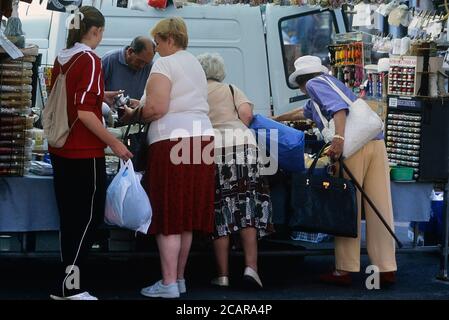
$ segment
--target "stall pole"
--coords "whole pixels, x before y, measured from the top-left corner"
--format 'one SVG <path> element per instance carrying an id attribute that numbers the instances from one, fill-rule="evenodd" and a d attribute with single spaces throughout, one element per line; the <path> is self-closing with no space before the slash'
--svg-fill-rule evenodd
<path id="1" fill-rule="evenodd" d="M 444 188 L 443 211 L 443 242 L 441 251 L 440 273 L 436 278 L 443 281 L 449 281 L 448 274 L 448 260 L 449 248 L 448 250 L 449 242 L 449 228 L 448 197 L 449 183 L 446 183 Z"/>

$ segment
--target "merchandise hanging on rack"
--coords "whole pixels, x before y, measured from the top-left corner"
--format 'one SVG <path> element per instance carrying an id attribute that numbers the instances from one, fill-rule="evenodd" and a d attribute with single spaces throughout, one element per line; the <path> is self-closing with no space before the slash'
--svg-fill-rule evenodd
<path id="1" fill-rule="evenodd" d="M 165 9 L 167 7 L 168 1 L 166 0 L 148 0 L 148 5 L 154 8 L 161 9 Z"/>
<path id="2" fill-rule="evenodd" d="M 330 8 L 335 9 L 339 8 L 344 4 L 348 2 L 344 0 L 309 0 L 305 2 L 307 3 L 305 4 L 314 5 L 318 5 L 324 8 Z"/>
<path id="3" fill-rule="evenodd" d="M 375 11 L 384 17 L 387 17 L 395 8 L 399 6 L 399 1 L 395 1 L 397 0 L 386 3 L 384 3 L 380 4 L 378 8 Z"/>
<path id="4" fill-rule="evenodd" d="M 133 10 L 144 11 L 148 10 L 149 8 L 149 7 L 146 0 L 130 0 L 128 4 L 129 9 Z"/>
<path id="5" fill-rule="evenodd" d="M 332 74 L 347 85 L 346 86 L 355 90 L 358 90 L 364 79 L 364 66 L 371 63 L 371 52 L 370 45 L 361 40 L 364 38 L 356 33 L 354 34 L 346 34 L 344 37 L 336 39 L 336 44 L 329 45 L 330 59 L 330 63 Z"/>
<path id="6" fill-rule="evenodd" d="M 130 1 L 126 0 L 117 0 L 117 7 L 126 8 L 128 8 L 128 2 Z"/>
<path id="7" fill-rule="evenodd" d="M 388 16 L 388 23 L 393 26 L 399 27 L 401 25 L 405 27 L 409 26 L 409 9 L 407 5 L 403 4 L 401 4 L 392 10 Z"/>
<path id="8" fill-rule="evenodd" d="M 408 27 L 408 35 L 413 38 L 427 38 L 431 40 L 437 40 L 441 35 L 444 29 L 443 24 L 447 17 L 445 17 L 443 13 L 439 14 L 435 12 L 427 11 L 422 11 L 412 10 L 412 18 L 410 23 Z"/>
<path id="9" fill-rule="evenodd" d="M 7 38 L 19 48 L 24 48 L 25 44 L 25 40 L 24 33 L 22 30 L 22 24 L 18 14 L 19 0 L 13 0 L 13 8 L 11 16 L 8 20 L 5 29 L 4 33 Z"/>
<path id="10" fill-rule="evenodd" d="M 353 17 L 352 26 L 355 27 L 365 27 L 373 25 L 373 9 L 374 7 L 369 4 L 361 3 L 354 6 L 354 11 L 355 13 Z"/>
<path id="11" fill-rule="evenodd" d="M 11 16 L 13 10 L 12 5 L 13 0 L 1 0 L 0 3 L 0 21 L 4 15 L 7 19 L 8 18 Z M 21 2 L 25 2 L 30 4 L 33 1 L 31 0 L 20 0 Z"/>
<path id="12" fill-rule="evenodd" d="M 77 7 L 81 7 L 83 1 L 81 0 L 48 0 L 47 6 L 47 10 L 63 12 L 67 12 L 67 8 L 75 6 Z"/>
<path id="13" fill-rule="evenodd" d="M 238 4 L 254 6 L 261 6 L 270 3 L 274 5 L 285 6 L 319 6 L 322 8 L 336 9 L 340 8 L 345 4 L 353 4 L 345 0 L 174 0 L 170 1 L 162 0 L 117 0 L 116 7 L 127 8 L 134 10 L 146 11 L 150 7 L 159 9 L 163 9 L 173 4 L 177 8 L 190 5 L 232 5 Z M 377 2 L 383 2 L 383 0 L 378 0 Z"/>
<path id="14" fill-rule="evenodd" d="M 389 34 L 386 36 L 382 36 L 381 32 L 380 34 L 374 35 L 373 36 L 372 42 L 373 44 L 372 51 L 380 53 L 390 53 L 392 50 L 392 36 L 393 35 Z"/>

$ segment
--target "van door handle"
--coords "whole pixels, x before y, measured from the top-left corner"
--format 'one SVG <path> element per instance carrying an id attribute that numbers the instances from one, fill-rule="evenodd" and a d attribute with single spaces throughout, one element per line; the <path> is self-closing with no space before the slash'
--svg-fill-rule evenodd
<path id="1" fill-rule="evenodd" d="M 305 100 L 309 98 L 305 95 L 299 95 L 301 96 L 297 96 L 291 97 L 289 99 L 289 103 L 293 103 L 299 101 Z"/>

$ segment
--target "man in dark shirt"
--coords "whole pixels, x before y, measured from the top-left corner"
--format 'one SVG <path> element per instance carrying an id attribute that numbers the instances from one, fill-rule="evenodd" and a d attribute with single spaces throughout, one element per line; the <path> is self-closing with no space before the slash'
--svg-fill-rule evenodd
<path id="1" fill-rule="evenodd" d="M 139 36 L 132 41 L 130 45 L 123 48 L 114 50 L 106 53 L 102 58 L 102 66 L 104 74 L 105 86 L 105 91 L 113 91 L 124 90 L 124 94 L 131 98 L 140 100 L 143 94 L 148 77 L 150 72 L 155 51 L 155 47 L 153 41 L 147 37 Z"/>

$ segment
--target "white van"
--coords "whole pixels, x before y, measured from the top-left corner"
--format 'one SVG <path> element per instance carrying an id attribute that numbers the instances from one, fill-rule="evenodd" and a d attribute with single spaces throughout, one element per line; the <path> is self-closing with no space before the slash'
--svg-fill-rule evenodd
<path id="1" fill-rule="evenodd" d="M 327 47 L 337 32 L 346 33 L 345 19 L 341 10 L 329 10 L 314 6 L 278 6 L 270 4 L 259 7 L 252 7 L 248 5 L 189 5 L 179 9 L 172 6 L 162 11 L 150 7 L 145 11 L 140 11 L 115 7 L 116 0 L 104 1 L 100 9 L 106 18 L 106 25 L 103 41 L 95 51 L 101 56 L 108 51 L 129 44 L 136 35 L 147 35 L 152 26 L 161 18 L 169 16 L 180 16 L 185 19 L 189 34 L 189 51 L 196 55 L 205 52 L 218 52 L 224 57 L 227 75 L 225 81 L 236 85 L 243 90 L 255 105 L 255 112 L 266 115 L 282 113 L 304 104 L 305 97 L 299 91 L 288 84 L 288 75 L 294 70 L 293 63 L 297 57 L 308 54 L 319 55 L 326 64 L 328 57 Z M 37 43 L 43 55 L 43 63 L 52 64 L 57 54 L 65 45 L 66 31 L 65 22 L 69 14 L 54 12 L 46 10 L 46 0 L 41 6 L 38 0 L 34 0 L 32 4 L 21 3 L 20 14 L 28 43 Z M 90 2 L 85 0 L 82 4 L 86 5 Z"/>

